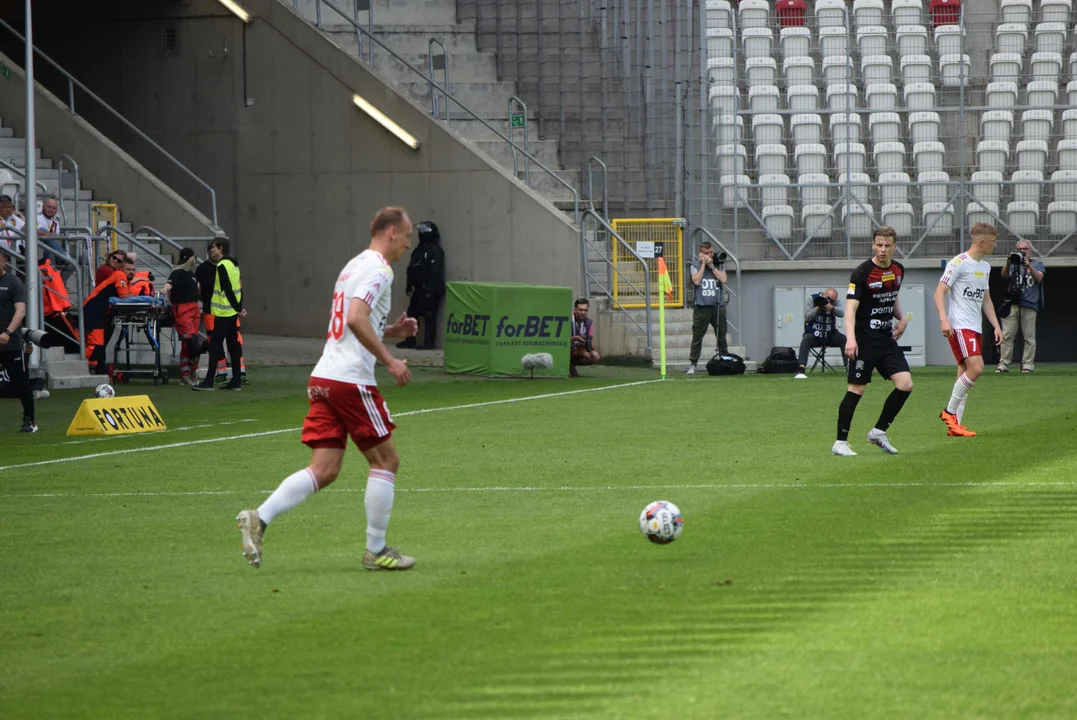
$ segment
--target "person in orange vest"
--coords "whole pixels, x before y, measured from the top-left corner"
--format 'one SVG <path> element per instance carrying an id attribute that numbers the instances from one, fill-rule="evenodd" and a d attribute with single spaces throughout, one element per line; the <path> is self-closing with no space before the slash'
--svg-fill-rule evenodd
<path id="1" fill-rule="evenodd" d="M 69 309 L 73 306 L 66 288 L 62 280 L 61 274 L 53 267 L 51 259 L 42 257 L 39 261 L 39 267 L 42 278 L 42 308 L 45 321 L 62 332 L 68 334 L 73 341 L 76 352 L 79 336 L 79 332 L 68 315 Z M 64 341 L 64 345 L 69 346 L 71 341 Z"/>
<path id="2" fill-rule="evenodd" d="M 197 259 L 193 250 L 189 248 L 182 248 L 179 257 L 179 262 L 174 268 L 167 281 L 164 289 L 171 304 L 174 329 L 182 340 L 180 356 L 180 383 L 190 385 L 197 381 L 196 375 L 200 357 L 201 337 L 198 332 L 200 319 L 199 287 L 193 271 L 197 264 Z"/>
<path id="3" fill-rule="evenodd" d="M 135 263 L 129 256 L 124 261 L 122 270 L 117 270 L 107 279 L 96 286 L 92 292 L 83 303 L 84 327 L 86 332 L 86 356 L 91 374 L 107 374 L 106 345 L 112 333 L 109 300 L 114 297 L 126 298 L 130 296 L 129 283 L 135 274 Z"/>
<path id="4" fill-rule="evenodd" d="M 154 283 L 155 277 L 148 271 L 142 271 L 140 272 L 135 272 L 129 282 L 129 294 L 132 297 L 147 296 L 153 296 L 155 293 Z"/>

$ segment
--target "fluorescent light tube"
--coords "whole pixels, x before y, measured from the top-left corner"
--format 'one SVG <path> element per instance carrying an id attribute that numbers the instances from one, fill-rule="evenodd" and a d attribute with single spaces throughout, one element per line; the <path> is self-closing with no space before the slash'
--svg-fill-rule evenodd
<path id="1" fill-rule="evenodd" d="M 229 10 L 245 23 L 250 22 L 250 13 L 243 7 L 233 0 L 218 0 L 221 4 Z"/>
<path id="2" fill-rule="evenodd" d="M 418 149 L 420 142 L 413 136 L 358 94 L 353 94 L 353 100 L 354 104 L 365 112 L 376 121 L 410 148 L 414 150 Z"/>

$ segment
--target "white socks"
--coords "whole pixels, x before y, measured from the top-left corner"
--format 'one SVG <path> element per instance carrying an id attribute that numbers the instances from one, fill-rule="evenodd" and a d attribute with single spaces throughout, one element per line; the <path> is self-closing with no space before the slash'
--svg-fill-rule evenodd
<path id="1" fill-rule="evenodd" d="M 364 498 L 367 521 L 367 550 L 375 554 L 380 553 L 386 546 L 385 538 L 394 498 L 395 478 L 395 473 L 386 470 L 370 469 Z"/>
<path id="2" fill-rule="evenodd" d="M 314 474 L 308 467 L 293 474 L 284 480 L 280 485 L 258 509 L 259 518 L 267 525 L 278 515 L 292 509 L 302 503 L 318 490 Z"/>
<path id="3" fill-rule="evenodd" d="M 967 400 L 967 393 L 966 396 L 961 399 L 956 411 L 955 415 L 959 424 L 963 424 L 963 416 Z"/>
<path id="4" fill-rule="evenodd" d="M 956 416 L 958 412 L 959 406 L 962 406 L 967 396 L 968 392 L 976 382 L 968 378 L 967 374 L 963 373 L 955 383 L 951 397 L 946 409 L 950 413 Z"/>

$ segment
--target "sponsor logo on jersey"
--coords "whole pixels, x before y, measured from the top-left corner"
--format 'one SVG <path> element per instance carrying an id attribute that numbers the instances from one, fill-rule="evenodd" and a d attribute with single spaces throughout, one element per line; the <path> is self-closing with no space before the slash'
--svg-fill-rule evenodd
<path id="1" fill-rule="evenodd" d="M 975 300 L 983 300 L 986 290 L 983 288 L 974 289 L 970 287 L 966 287 L 961 290 L 963 295 L 966 299 Z"/>
<path id="2" fill-rule="evenodd" d="M 856 291 L 856 287 L 855 283 L 849 283 L 848 288 L 849 295 L 850 294 L 854 294 Z"/>
<path id="3" fill-rule="evenodd" d="M 882 288 L 883 284 L 882 282 L 873 282 L 869 284 L 868 288 L 873 289 L 877 289 Z"/>
<path id="4" fill-rule="evenodd" d="M 896 279 L 896 275 L 892 272 L 887 272 L 880 277 L 883 282 L 893 281 Z"/>
<path id="5" fill-rule="evenodd" d="M 973 273 L 975 277 L 982 278 L 986 276 L 984 272 L 978 271 L 977 271 Z"/>

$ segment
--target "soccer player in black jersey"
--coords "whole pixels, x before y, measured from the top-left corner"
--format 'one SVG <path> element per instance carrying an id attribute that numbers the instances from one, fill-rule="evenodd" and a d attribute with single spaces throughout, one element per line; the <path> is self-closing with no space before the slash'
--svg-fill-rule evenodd
<path id="1" fill-rule="evenodd" d="M 896 246 L 896 232 L 891 228 L 883 226 L 876 229 L 873 239 L 873 257 L 856 268 L 851 275 L 846 304 L 845 327 L 847 339 L 845 350 L 848 359 L 848 388 L 839 408 L 837 435 L 832 451 L 834 455 L 853 456 L 857 454 L 849 446 L 848 437 L 856 407 L 870 381 L 873 370 L 894 383 L 894 389 L 887 398 L 877 422 L 866 439 L 890 455 L 898 452 L 889 442 L 886 433 L 913 389 L 913 382 L 907 361 L 897 342 L 906 329 L 907 319 L 900 306 L 898 296 L 904 273 L 903 266 L 892 259 Z"/>

